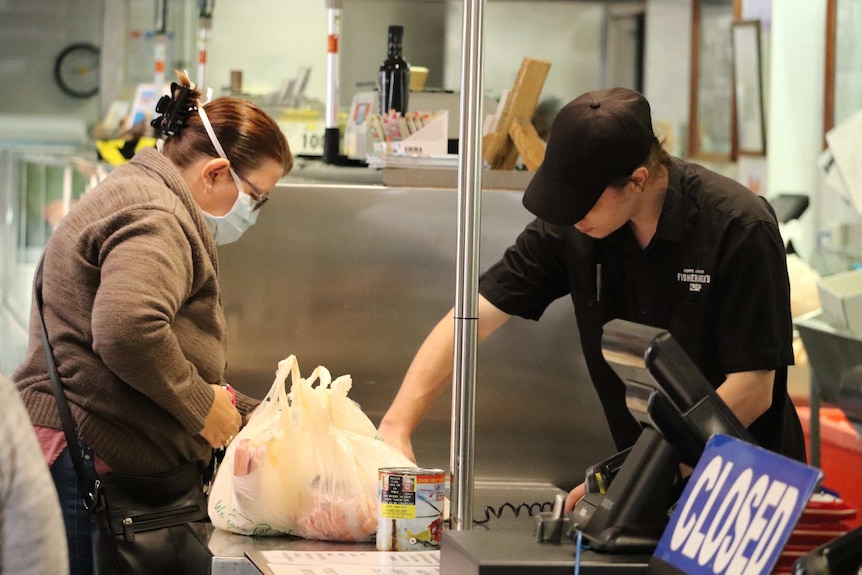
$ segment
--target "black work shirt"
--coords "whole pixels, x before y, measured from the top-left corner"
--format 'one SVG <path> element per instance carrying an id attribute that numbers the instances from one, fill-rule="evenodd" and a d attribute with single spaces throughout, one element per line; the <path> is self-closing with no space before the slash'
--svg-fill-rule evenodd
<path id="1" fill-rule="evenodd" d="M 801 426 L 786 391 L 787 367 L 793 363 L 790 293 L 785 248 L 769 204 L 739 183 L 696 165 L 674 158 L 669 173 L 668 187 L 654 239 L 642 250 L 627 224 L 603 240 L 588 237 L 571 226 L 556 226 L 538 219 L 529 224 L 506 254 L 480 278 L 479 293 L 507 314 L 538 320 L 551 301 L 568 294 L 572 298 L 586 363 L 619 450 L 633 444 L 642 429 L 625 407 L 625 386 L 602 357 L 601 340 L 604 323 L 619 318 L 668 330 L 716 389 L 731 372 L 775 370 L 772 406 L 748 428 L 763 447 L 805 461 L 805 449 Z"/>

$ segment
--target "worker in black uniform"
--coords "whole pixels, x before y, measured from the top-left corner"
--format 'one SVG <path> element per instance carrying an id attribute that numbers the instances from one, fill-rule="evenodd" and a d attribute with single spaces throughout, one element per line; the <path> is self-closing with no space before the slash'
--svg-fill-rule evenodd
<path id="1" fill-rule="evenodd" d="M 523 203 L 536 216 L 498 262 L 480 277 L 477 328 L 480 342 L 513 315 L 536 320 L 555 299 L 568 295 L 572 298 L 586 364 L 604 410 L 617 448 L 621 450 L 635 443 L 641 428 L 625 407 L 625 386 L 601 355 L 602 327 L 615 317 L 668 330 L 705 375 L 723 400 L 763 447 L 804 462 L 806 453 L 801 425 L 787 393 L 787 366 L 793 363 L 789 283 L 784 245 L 770 204 L 735 181 L 669 155 L 654 135 L 648 101 L 636 91 L 617 88 L 586 93 L 566 105 L 553 121 L 544 161 L 524 192 Z M 413 360 L 400 389 L 378 428 L 384 439 L 415 460 L 410 437 L 427 409 L 451 380 L 454 328 L 452 311 L 430 333 Z M 583 492 L 581 485 L 570 494 L 566 506 L 570 510 Z"/>

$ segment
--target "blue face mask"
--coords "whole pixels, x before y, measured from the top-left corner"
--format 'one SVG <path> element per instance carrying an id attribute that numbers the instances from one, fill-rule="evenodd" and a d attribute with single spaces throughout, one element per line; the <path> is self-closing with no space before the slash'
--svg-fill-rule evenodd
<path id="1" fill-rule="evenodd" d="M 204 211 L 203 215 L 209 227 L 213 232 L 216 245 L 224 245 L 237 241 L 249 227 L 255 223 L 259 212 L 254 210 L 253 200 L 249 194 L 239 191 L 236 200 L 228 213 L 222 216 L 214 216 Z"/>

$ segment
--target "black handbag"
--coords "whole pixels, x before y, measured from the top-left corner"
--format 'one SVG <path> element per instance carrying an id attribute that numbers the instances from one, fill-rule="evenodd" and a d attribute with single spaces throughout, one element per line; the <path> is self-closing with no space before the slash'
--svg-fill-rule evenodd
<path id="1" fill-rule="evenodd" d="M 60 382 L 43 315 L 42 287 L 42 261 L 35 275 L 35 296 L 40 318 L 42 339 L 54 394 L 78 481 L 85 496 L 84 505 L 90 512 L 94 568 L 94 575 L 115 575 L 138 574 L 168 575 L 173 574 L 209 575 L 212 558 L 205 543 L 190 523 L 205 520 L 207 516 L 207 502 L 201 473 L 196 464 L 190 463 L 172 471 L 150 475 L 132 475 L 110 472 L 89 485 L 85 475 L 83 459 L 78 443 L 73 420 Z"/>

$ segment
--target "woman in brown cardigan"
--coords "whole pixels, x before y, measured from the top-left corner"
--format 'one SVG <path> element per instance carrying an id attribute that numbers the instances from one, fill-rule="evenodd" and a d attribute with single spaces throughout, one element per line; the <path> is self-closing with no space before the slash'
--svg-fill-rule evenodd
<path id="1" fill-rule="evenodd" d="M 217 245 L 236 240 L 254 221 L 276 182 L 292 168 L 293 160 L 286 140 L 274 120 L 256 106 L 241 99 L 221 98 L 202 105 L 200 94 L 183 74 L 157 108 L 162 115 L 152 123 L 165 137 L 159 148 L 142 150 L 86 195 L 61 222 L 45 248 L 43 259 L 44 316 L 62 384 L 76 427 L 88 472 L 95 476 L 110 470 L 141 475 L 168 471 L 193 461 L 203 469 L 211 460 L 213 450 L 229 443 L 256 402 L 241 394 L 234 394 L 224 380 L 227 334 L 218 279 Z M 37 310 L 32 309 L 28 356 L 13 376 L 34 425 L 57 488 L 66 523 L 72 574 L 90 574 L 92 569 L 89 524 L 53 396 L 41 340 Z"/>

